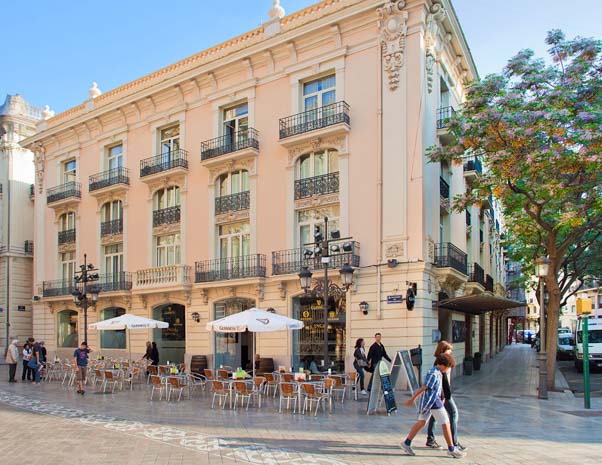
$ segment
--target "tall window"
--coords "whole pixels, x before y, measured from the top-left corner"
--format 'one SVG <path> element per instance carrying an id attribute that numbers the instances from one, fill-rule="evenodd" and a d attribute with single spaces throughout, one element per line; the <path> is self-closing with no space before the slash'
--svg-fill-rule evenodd
<path id="1" fill-rule="evenodd" d="M 217 189 L 217 197 L 249 191 L 249 182 L 248 171 L 244 170 L 239 170 L 223 174 L 218 178 Z"/>
<path id="2" fill-rule="evenodd" d="M 126 337 L 125 330 L 105 330 L 100 332 L 100 347 L 104 349 L 126 349 Z M 124 308 L 114 307 L 103 309 L 100 315 L 100 320 L 105 320 L 121 316 L 125 314 Z"/>
<path id="3" fill-rule="evenodd" d="M 324 217 L 328 217 L 329 223 L 329 233 L 337 228 L 338 230 L 340 210 L 338 205 L 317 210 L 305 210 L 297 212 L 298 232 L 298 245 L 301 249 L 305 244 L 314 243 L 314 237 L 315 227 L 319 226 L 321 231 L 324 231 Z"/>
<path id="4" fill-rule="evenodd" d="M 179 155 L 178 151 L 180 148 L 180 129 L 179 125 L 178 125 L 167 128 L 160 130 L 160 148 L 162 157 L 165 162 L 175 158 Z"/>
<path id="5" fill-rule="evenodd" d="M 104 265 L 105 273 L 113 275 L 113 279 L 120 279 L 121 274 L 123 271 L 123 243 L 118 243 L 120 244 L 115 244 L 104 247 Z"/>
<path id="6" fill-rule="evenodd" d="M 122 218 L 123 209 L 121 200 L 116 200 L 109 202 L 105 203 L 102 208 L 102 222 L 108 222 L 118 220 Z"/>
<path id="7" fill-rule="evenodd" d="M 69 284 L 73 282 L 76 264 L 75 263 L 75 252 L 72 251 L 68 252 L 60 253 L 61 273 L 61 277 L 63 281 Z"/>
<path id="8" fill-rule="evenodd" d="M 66 231 L 75 229 L 75 213 L 73 212 L 67 212 L 69 213 L 62 214 L 59 219 L 59 231 Z"/>
<path id="9" fill-rule="evenodd" d="M 244 131 L 249 128 L 248 113 L 248 104 L 246 102 L 224 110 L 224 116 L 223 114 L 224 123 L 223 134 L 229 142 L 234 142 L 234 134 L 240 131 Z"/>
<path id="10" fill-rule="evenodd" d="M 116 169 L 122 167 L 123 161 L 123 147 L 121 144 L 108 148 L 107 155 L 107 169 L 111 170 Z"/>
<path id="11" fill-rule="evenodd" d="M 336 79 L 335 74 L 304 83 L 303 88 L 304 110 L 306 111 L 311 110 L 331 104 L 336 103 Z"/>
<path id="12" fill-rule="evenodd" d="M 180 254 L 180 233 L 161 236 L 157 236 L 155 239 L 155 262 L 157 267 L 180 264 L 181 259 Z"/>
<path id="13" fill-rule="evenodd" d="M 62 174 L 63 180 L 62 178 L 63 183 L 74 182 L 76 181 L 76 161 L 74 158 L 63 163 L 62 167 L 63 169 Z"/>
<path id="14" fill-rule="evenodd" d="M 78 313 L 72 310 L 63 310 L 58 313 L 57 318 L 58 319 L 57 324 L 57 345 L 60 347 L 65 347 L 69 348 L 78 346 Z"/>
<path id="15" fill-rule="evenodd" d="M 178 186 L 173 186 L 158 190 L 154 195 L 153 200 L 153 206 L 154 210 L 158 210 L 166 208 L 180 205 L 180 190 Z"/>
<path id="16" fill-rule="evenodd" d="M 297 179 L 304 179 L 316 176 L 333 173 L 339 171 L 338 156 L 338 152 L 335 150 L 327 150 L 323 151 L 307 154 L 300 157 L 297 163 Z"/>
<path id="17" fill-rule="evenodd" d="M 234 223 L 230 224 L 219 226 L 219 235 L 220 259 L 233 258 L 250 254 L 250 228 L 249 223 Z"/>

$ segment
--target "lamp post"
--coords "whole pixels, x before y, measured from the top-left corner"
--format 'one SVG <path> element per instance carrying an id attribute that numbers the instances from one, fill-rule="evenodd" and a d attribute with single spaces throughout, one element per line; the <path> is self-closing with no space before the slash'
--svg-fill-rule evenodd
<path id="1" fill-rule="evenodd" d="M 324 314 L 323 313 L 324 335 L 324 366 L 329 368 L 328 332 L 328 309 L 329 293 L 332 287 L 332 291 L 341 290 L 337 285 L 329 281 L 328 274 L 331 254 L 346 253 L 353 251 L 353 246 L 350 241 L 351 238 L 341 238 L 338 230 L 331 231 L 331 239 L 328 239 L 328 218 L 324 217 L 324 233 L 320 230 L 320 226 L 315 227 L 314 237 L 315 243 L 304 244 L 304 246 L 312 246 L 313 250 L 308 248 L 304 250 L 303 255 L 304 259 L 319 259 L 324 269 L 324 277 L 322 285 L 318 284 L 312 292 L 315 295 L 322 293 Z M 346 292 L 352 284 L 354 269 L 347 262 L 339 271 L 343 287 Z M 311 279 L 313 275 L 308 266 L 304 266 L 298 276 L 300 280 L 301 287 L 307 294 L 310 290 L 311 286 Z M 330 244 L 333 242 L 339 242 L 344 240 L 348 242 L 343 243 L 342 247 L 338 244 Z"/>
<path id="2" fill-rule="evenodd" d="M 84 263 L 80 267 L 80 271 L 76 272 L 74 278 L 75 284 L 75 288 L 72 293 L 74 303 L 79 307 L 83 309 L 84 315 L 84 341 L 87 341 L 87 311 L 90 306 L 95 306 L 99 296 L 100 290 L 98 286 L 88 286 L 88 283 L 98 281 L 99 278 L 98 269 L 94 268 L 93 264 L 87 262 L 87 255 L 84 253 Z M 81 290 L 77 287 L 81 284 Z"/>
<path id="3" fill-rule="evenodd" d="M 540 295 L 540 350 L 538 354 L 539 374 L 539 388 L 538 397 L 541 399 L 548 399 L 547 384 L 547 365 L 546 342 L 546 325 L 545 316 L 544 279 L 548 274 L 550 263 L 549 257 L 543 256 L 537 259 L 535 263 L 536 267 L 536 273 L 539 279 Z"/>

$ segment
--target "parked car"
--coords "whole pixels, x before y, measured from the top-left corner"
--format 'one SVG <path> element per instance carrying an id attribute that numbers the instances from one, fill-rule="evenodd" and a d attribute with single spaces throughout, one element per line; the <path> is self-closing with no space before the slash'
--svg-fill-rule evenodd
<path id="1" fill-rule="evenodd" d="M 573 333 L 573 331 L 569 328 L 559 328 L 558 331 L 559 337 L 562 334 L 568 334 L 572 335 Z"/>
<path id="2" fill-rule="evenodd" d="M 557 346 L 557 360 L 571 360 L 574 358 L 575 344 L 575 340 L 571 333 L 559 333 L 558 337 Z"/>

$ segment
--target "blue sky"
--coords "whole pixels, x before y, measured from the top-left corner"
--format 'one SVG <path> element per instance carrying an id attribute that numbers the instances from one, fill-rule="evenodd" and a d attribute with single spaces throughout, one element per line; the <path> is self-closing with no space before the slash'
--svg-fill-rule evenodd
<path id="1" fill-rule="evenodd" d="M 29 0 L 1 0 L 1 32 L 3 40 L 0 76 L 0 100 L 4 100 L 5 94 L 19 93 L 32 104 L 41 107 L 47 103 L 58 113 L 88 98 L 87 90 L 94 80 L 104 92 L 255 27 L 267 18 L 271 0 L 173 0 L 167 3 L 156 0 Z M 552 28 L 561 28 L 570 36 L 576 35 L 601 37 L 602 0 L 452 0 L 481 75 L 501 70 L 509 57 L 522 48 L 531 48 L 541 55 L 545 53 L 544 39 L 546 31 Z M 288 13 L 312 4 L 318 0 L 280 0 Z"/>

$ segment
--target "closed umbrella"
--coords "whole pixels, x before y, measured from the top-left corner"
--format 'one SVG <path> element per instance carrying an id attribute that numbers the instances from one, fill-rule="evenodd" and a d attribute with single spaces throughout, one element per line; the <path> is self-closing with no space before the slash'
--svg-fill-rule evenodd
<path id="1" fill-rule="evenodd" d="M 89 325 L 89 329 L 104 330 L 120 330 L 143 329 L 166 328 L 170 327 L 167 322 L 145 318 L 131 314 L 125 314 L 120 316 L 95 323 Z M 130 331 L 128 331 L 128 341 L 130 360 L 132 359 L 131 354 Z"/>
<path id="2" fill-rule="evenodd" d="M 249 331 L 254 333 L 261 332 L 269 332 L 287 330 L 295 330 L 302 329 L 305 324 L 301 321 L 276 314 L 257 308 L 252 308 L 208 323 L 207 322 L 206 329 L 215 332 L 240 332 Z M 253 334 L 253 376 L 255 376 L 255 334 Z"/>

